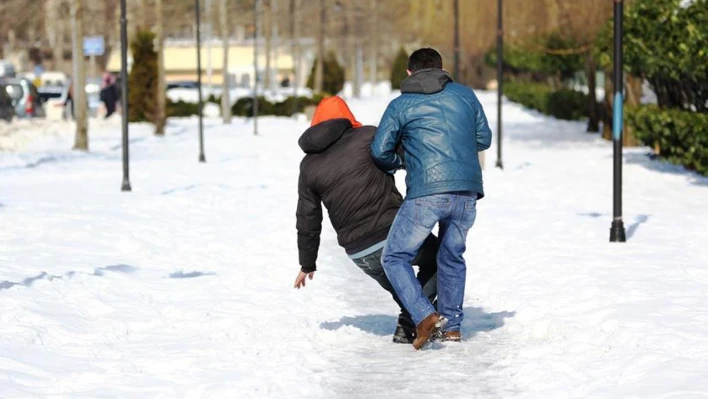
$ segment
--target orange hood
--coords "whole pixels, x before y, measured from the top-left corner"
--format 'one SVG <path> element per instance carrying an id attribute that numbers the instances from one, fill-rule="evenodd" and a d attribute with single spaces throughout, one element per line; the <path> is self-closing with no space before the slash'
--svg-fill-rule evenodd
<path id="1" fill-rule="evenodd" d="M 344 100 L 337 96 L 333 96 L 324 99 L 320 102 L 316 109 L 310 126 L 314 126 L 322 122 L 334 119 L 348 119 L 352 124 L 352 128 L 357 128 L 362 126 L 362 124 L 356 120 L 354 116 Z"/>

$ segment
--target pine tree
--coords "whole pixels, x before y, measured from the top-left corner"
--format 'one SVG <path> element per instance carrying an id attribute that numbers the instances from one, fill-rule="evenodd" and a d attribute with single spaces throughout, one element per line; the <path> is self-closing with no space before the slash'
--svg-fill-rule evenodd
<path id="1" fill-rule="evenodd" d="M 391 78 L 390 78 L 392 89 L 396 90 L 400 90 L 401 84 L 408 76 L 407 72 L 407 68 L 409 56 L 405 49 L 401 47 L 393 63 L 391 71 Z"/>
<path id="2" fill-rule="evenodd" d="M 336 56 L 333 52 L 330 52 L 324 60 L 323 65 L 323 92 L 334 96 L 343 89 L 345 81 L 345 69 L 338 63 Z M 314 90 L 314 83 L 316 71 L 317 61 L 316 59 L 312 67 L 310 75 L 307 82 L 307 87 Z"/>
<path id="3" fill-rule="evenodd" d="M 136 35 L 131 44 L 131 49 L 133 57 L 133 65 L 128 78 L 129 90 L 129 121 L 134 122 L 145 121 L 156 122 L 157 112 L 157 89 L 158 67 L 158 56 L 154 46 L 155 38 L 155 34 L 149 31 L 141 30 Z"/>

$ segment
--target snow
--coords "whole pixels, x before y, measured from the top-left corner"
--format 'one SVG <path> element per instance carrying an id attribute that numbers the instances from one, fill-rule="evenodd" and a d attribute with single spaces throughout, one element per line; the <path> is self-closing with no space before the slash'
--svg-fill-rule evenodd
<path id="1" fill-rule="evenodd" d="M 708 210 L 708 179 L 677 167 L 648 159 L 646 148 L 624 150 L 624 213 L 628 243 L 608 243 L 612 206 L 612 145 L 584 132 L 584 123 L 557 121 L 507 102 L 504 109 L 504 170 L 495 169 L 496 147 L 486 153 L 485 198 L 479 204 L 477 222 L 468 239 L 468 274 L 462 344 L 435 344 L 422 351 L 391 343 L 396 311 L 395 302 L 347 258 L 328 222 L 324 225 L 318 272 L 303 291 L 291 288 L 298 270 L 295 225 L 298 165 L 302 155 L 296 140 L 308 124 L 298 119 L 267 117 L 259 119 L 260 136 L 252 136 L 252 121 L 238 118 L 229 126 L 216 119 L 205 119 L 205 164 L 198 163 L 197 118 L 169 120 L 166 138 L 153 137 L 151 125 L 131 125 L 131 193 L 121 193 L 120 121 L 91 125 L 91 153 L 72 152 L 72 125 L 26 126 L 40 134 L 0 154 L 0 397 L 239 397 L 317 398 L 346 397 L 611 398 L 695 398 L 708 396 Z M 391 96 L 351 102 L 355 114 L 364 123 L 376 123 Z M 495 93 L 480 93 L 493 129 L 496 124 Z"/>

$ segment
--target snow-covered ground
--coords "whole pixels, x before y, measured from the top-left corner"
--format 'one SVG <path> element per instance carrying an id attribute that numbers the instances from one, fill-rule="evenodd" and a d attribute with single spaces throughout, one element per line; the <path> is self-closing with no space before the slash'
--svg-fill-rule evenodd
<path id="1" fill-rule="evenodd" d="M 263 117 L 259 122 L 261 135 L 253 137 L 251 122 L 240 118 L 226 127 L 217 119 L 205 120 L 206 164 L 198 163 L 197 119 L 170 120 L 167 137 L 155 138 L 149 125 L 131 127 L 131 193 L 121 193 L 120 130 L 118 122 L 92 129 L 90 154 L 71 152 L 71 128 L 25 144 L 21 150 L 0 154 L 0 397 L 329 398 L 463 397 L 468 398 L 707 398 L 708 392 L 708 180 L 673 166 L 648 160 L 645 149 L 625 150 L 624 215 L 629 242 L 620 245 L 608 243 L 612 206 L 612 145 L 584 132 L 582 123 L 555 121 L 508 103 L 505 108 L 504 172 L 494 168 L 496 147 L 487 152 L 486 198 L 479 203 L 478 218 L 468 240 L 468 281 L 462 344 L 436 344 L 421 352 L 391 342 L 396 310 L 394 302 L 347 258 L 327 221 L 324 229 L 317 274 L 303 291 L 291 288 L 298 269 L 295 226 L 298 166 L 302 154 L 295 142 L 307 124 L 293 119 Z M 363 122 L 376 124 L 389 98 L 352 102 L 353 111 Z M 491 123 L 496 126 L 495 93 L 480 93 Z"/>

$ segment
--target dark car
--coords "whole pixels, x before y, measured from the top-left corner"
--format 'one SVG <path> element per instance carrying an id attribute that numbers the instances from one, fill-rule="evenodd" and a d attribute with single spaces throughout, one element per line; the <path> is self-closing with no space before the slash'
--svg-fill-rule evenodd
<path id="1" fill-rule="evenodd" d="M 0 120 L 4 120 L 10 122 L 15 115 L 15 109 L 12 98 L 10 96 L 7 91 L 6 85 L 0 81 Z"/>
<path id="2" fill-rule="evenodd" d="M 166 90 L 177 88 L 195 89 L 198 88 L 198 82 L 194 81 L 190 81 L 186 80 L 188 81 L 177 81 L 167 82 L 166 85 Z"/>

